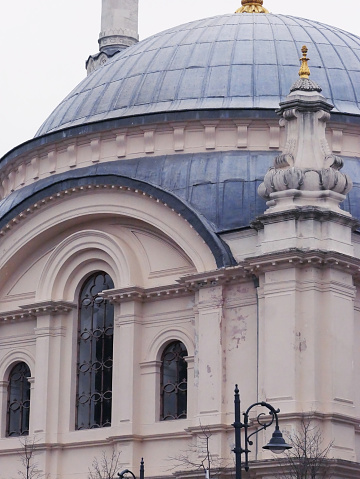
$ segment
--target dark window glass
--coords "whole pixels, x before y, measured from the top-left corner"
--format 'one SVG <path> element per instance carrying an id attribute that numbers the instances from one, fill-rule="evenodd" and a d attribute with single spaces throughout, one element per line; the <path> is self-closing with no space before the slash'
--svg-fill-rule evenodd
<path id="1" fill-rule="evenodd" d="M 113 346 L 113 334 L 114 314 L 113 305 L 98 295 L 102 291 L 114 288 L 114 284 L 109 275 L 103 272 L 97 272 L 87 279 L 82 288 L 79 299 L 78 359 L 77 368 L 77 404 L 76 429 L 87 429 L 111 426 L 112 384 Z"/>
<path id="2" fill-rule="evenodd" d="M 13 367 L 9 375 L 8 396 L 7 419 L 7 436 L 21 436 L 29 434 L 30 393 L 30 384 L 28 380 L 30 376 L 30 368 L 24 363 L 22 362 Z"/>
<path id="3" fill-rule="evenodd" d="M 184 358 L 187 356 L 187 350 L 182 342 L 176 341 L 168 345 L 164 351 L 162 356 L 161 371 L 161 420 L 168 420 L 186 418 L 187 412 L 187 364 Z"/>

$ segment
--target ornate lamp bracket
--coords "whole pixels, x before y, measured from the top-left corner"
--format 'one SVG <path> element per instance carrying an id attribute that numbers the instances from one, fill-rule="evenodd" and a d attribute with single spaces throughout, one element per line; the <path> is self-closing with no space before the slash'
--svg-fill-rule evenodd
<path id="1" fill-rule="evenodd" d="M 262 447 L 276 453 L 281 453 L 292 447 L 287 444 L 283 438 L 279 428 L 278 415 L 281 409 L 276 409 L 270 404 L 264 401 L 255 403 L 248 407 L 246 411 L 243 414 L 243 423 L 240 419 L 240 399 L 238 385 L 236 385 L 235 388 L 234 402 L 235 410 L 235 422 L 232 424 L 235 429 L 235 446 L 233 450 L 236 458 L 236 479 L 241 479 L 241 470 L 242 466 L 241 461 L 241 456 L 243 453 L 245 457 L 244 464 L 244 468 L 247 472 L 249 469 L 249 455 L 250 451 L 249 446 L 253 445 L 251 437 L 268 428 L 275 422 L 275 430 L 271 439 L 267 445 Z M 259 426 L 253 433 L 249 434 L 248 430 L 250 426 L 249 421 L 249 415 L 251 410 L 259 406 L 267 408 L 268 412 L 266 413 L 262 412 L 257 415 L 256 420 Z M 241 430 L 244 429 L 244 449 L 241 444 Z M 271 416 L 267 419 L 263 419 L 267 416 Z"/>

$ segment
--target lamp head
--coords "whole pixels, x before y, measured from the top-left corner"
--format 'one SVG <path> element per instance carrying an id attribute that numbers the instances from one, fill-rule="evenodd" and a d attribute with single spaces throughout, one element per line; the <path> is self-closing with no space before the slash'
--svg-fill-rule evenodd
<path id="1" fill-rule="evenodd" d="M 272 437 L 267 445 L 263 446 L 263 449 L 269 450 L 274 453 L 276 454 L 280 454 L 284 452 L 284 451 L 292 448 L 292 446 L 286 443 L 278 426 L 277 426 L 274 431 Z"/>
<path id="2" fill-rule="evenodd" d="M 122 479 L 125 477 L 123 476 L 129 472 L 129 470 L 127 469 L 124 470 L 118 473 L 119 478 Z"/>

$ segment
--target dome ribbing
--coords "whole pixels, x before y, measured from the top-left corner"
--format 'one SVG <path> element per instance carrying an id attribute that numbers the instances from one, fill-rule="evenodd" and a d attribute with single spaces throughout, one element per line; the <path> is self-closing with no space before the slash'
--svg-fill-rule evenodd
<path id="1" fill-rule="evenodd" d="M 188 110 L 227 109 L 276 109 L 285 98 L 296 77 L 299 66 L 299 51 L 305 43 L 311 50 L 311 67 L 312 79 L 322 87 L 324 96 L 335 106 L 334 112 L 360 115 L 360 38 L 337 28 L 309 20 L 287 16 L 270 14 L 230 14 L 192 22 L 171 29 L 144 40 L 120 53 L 101 68 L 82 81 L 60 104 L 39 129 L 37 136 L 69 127 L 108 119 L 161 112 L 172 112 Z"/>

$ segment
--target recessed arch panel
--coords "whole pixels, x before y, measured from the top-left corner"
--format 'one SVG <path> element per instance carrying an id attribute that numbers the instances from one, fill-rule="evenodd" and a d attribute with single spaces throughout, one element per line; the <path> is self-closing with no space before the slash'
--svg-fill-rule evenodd
<path id="1" fill-rule="evenodd" d="M 50 298 L 55 299 L 66 299 L 73 300 L 74 292 L 83 277 L 95 270 L 104 270 L 113 278 L 116 285 L 130 285 L 132 280 L 136 282 L 136 278 L 131 277 L 130 270 L 134 274 L 138 273 L 140 269 L 131 251 L 117 239 L 106 233 L 95 230 L 84 230 L 70 236 L 60 243 L 50 256 L 46 264 L 39 282 L 37 291 L 39 300 Z"/>
<path id="2" fill-rule="evenodd" d="M 6 211 L 0 220 L 0 229 L 4 227 L 17 216 L 32 208 L 35 203 L 38 207 L 49 197 L 53 198 L 65 191 L 69 191 L 79 188 L 95 187 L 102 185 L 109 187 L 121 187 L 132 191 L 165 205 L 160 214 L 152 218 L 146 215 L 146 209 L 140 215 L 140 210 L 137 210 L 137 217 L 149 223 L 153 219 L 158 228 L 163 225 L 165 233 L 172 237 L 177 234 L 181 235 L 181 231 L 187 223 L 196 233 L 210 251 L 214 259 L 214 267 L 222 267 L 234 265 L 235 261 L 227 245 L 216 235 L 211 224 L 184 201 L 173 194 L 151 184 L 116 174 L 106 175 L 96 174 L 103 164 L 96 169 L 91 167 L 77 170 L 73 172 L 72 178 L 68 178 L 66 174 L 61 174 L 54 177 L 39 181 L 30 187 L 24 187 L 18 195 L 16 191 L 7 209 L 4 203 Z M 165 208 L 186 222 L 176 231 L 171 232 L 166 226 L 166 221 L 161 221 L 166 213 Z M 124 213 L 130 216 L 136 211 L 129 209 Z M 200 272 L 202 269 L 198 264 L 197 268 Z M 91 191 L 87 191 L 87 195 L 91 195 Z"/>

